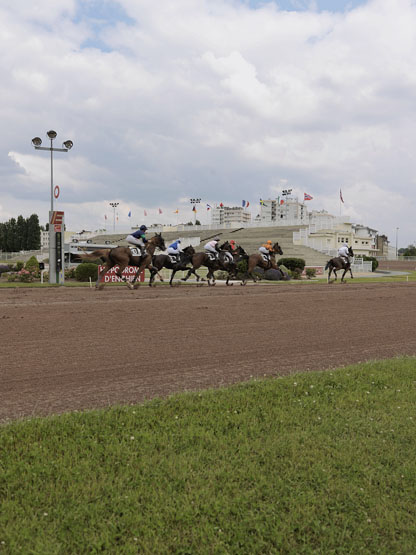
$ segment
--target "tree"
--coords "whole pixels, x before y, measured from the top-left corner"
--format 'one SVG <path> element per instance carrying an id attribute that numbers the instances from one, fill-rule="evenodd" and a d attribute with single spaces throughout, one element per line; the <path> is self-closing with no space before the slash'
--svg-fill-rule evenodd
<path id="1" fill-rule="evenodd" d="M 26 250 L 36 250 L 40 248 L 41 244 L 41 235 L 40 230 L 39 219 L 36 214 L 32 214 L 27 221 L 27 241 Z"/>
<path id="2" fill-rule="evenodd" d="M 406 257 L 416 257 L 416 246 L 414 245 L 410 245 L 404 250 L 403 255 Z"/>

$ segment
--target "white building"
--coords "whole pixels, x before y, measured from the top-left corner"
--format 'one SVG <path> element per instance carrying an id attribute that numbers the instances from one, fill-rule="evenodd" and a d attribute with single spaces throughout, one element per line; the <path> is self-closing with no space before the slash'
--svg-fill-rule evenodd
<path id="1" fill-rule="evenodd" d="M 214 226 L 221 227 L 229 225 L 231 226 L 236 225 L 243 225 L 251 222 L 251 213 L 242 207 L 233 207 L 223 206 L 219 205 L 211 209 L 211 224 Z"/>
<path id="2" fill-rule="evenodd" d="M 308 210 L 305 204 L 298 201 L 298 199 L 289 197 L 282 199 L 279 197 L 276 199 L 262 199 L 260 202 L 260 215 L 255 219 L 266 225 L 306 225 L 309 223 L 308 218 Z"/>

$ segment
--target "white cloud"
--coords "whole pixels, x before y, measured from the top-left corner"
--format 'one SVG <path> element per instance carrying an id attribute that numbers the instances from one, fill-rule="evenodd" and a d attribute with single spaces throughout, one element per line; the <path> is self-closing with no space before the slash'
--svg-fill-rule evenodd
<path id="1" fill-rule="evenodd" d="M 339 187 L 343 189 L 349 215 L 390 235 L 400 222 L 402 243 L 415 241 L 413 224 L 415 171 L 413 151 L 416 81 L 414 72 L 416 8 L 410 0 L 394 3 L 387 0 L 374 0 L 344 13 L 278 10 L 272 2 L 254 11 L 236 0 L 119 0 L 120 10 L 128 15 L 99 25 L 84 9 L 95 4 L 72 0 L 63 4 L 40 0 L 30 4 L 17 0 L 0 4 L 0 17 L 4 23 L 0 36 L 0 114 L 2 121 L 0 168 L 0 221 L 34 208 L 45 221 L 49 207 L 49 176 L 48 154 L 33 151 L 29 140 L 53 127 L 58 133 L 57 144 L 70 137 L 74 142 L 73 151 L 55 157 L 55 178 L 61 187 L 61 203 L 73 225 L 87 229 L 89 216 L 99 225 L 111 200 L 118 200 L 124 213 L 131 209 L 139 218 L 145 208 L 161 222 L 177 221 L 173 212 L 179 206 L 189 210 L 186 199 L 200 195 L 208 203 L 220 201 L 239 204 L 243 198 L 254 202 L 277 191 L 281 184 L 313 195 L 313 206 L 337 213 Z M 162 218 L 158 219 L 157 207 L 163 208 Z"/>

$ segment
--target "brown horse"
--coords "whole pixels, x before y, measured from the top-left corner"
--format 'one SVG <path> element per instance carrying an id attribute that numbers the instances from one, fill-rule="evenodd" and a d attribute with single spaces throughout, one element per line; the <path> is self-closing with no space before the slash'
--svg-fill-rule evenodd
<path id="1" fill-rule="evenodd" d="M 274 269 L 278 269 L 275 259 L 275 254 L 283 255 L 283 251 L 277 241 L 273 246 L 272 251 L 270 251 L 269 259 L 265 261 L 264 255 L 259 253 L 255 253 L 249 256 L 247 266 L 247 271 L 245 275 L 242 280 L 241 285 L 246 285 L 248 279 L 251 278 L 255 282 L 259 281 L 253 273 L 256 266 L 265 269 L 263 270 Z"/>
<path id="2" fill-rule="evenodd" d="M 129 247 L 124 247 L 120 246 L 110 249 L 100 249 L 92 252 L 79 255 L 79 257 L 85 260 L 92 260 L 100 258 L 104 261 L 105 265 L 103 269 L 98 276 L 95 287 L 102 290 L 105 284 L 101 281 L 105 274 L 114 267 L 119 266 L 115 274 L 125 282 L 129 288 L 137 287 L 136 281 L 141 272 L 146 268 L 152 269 L 152 257 L 156 249 L 165 250 L 165 244 L 161 234 L 157 234 L 146 243 L 146 253 L 143 257 L 134 255 Z M 127 266 L 137 266 L 138 268 L 132 283 L 121 274 Z"/>
<path id="3" fill-rule="evenodd" d="M 193 255 L 191 259 L 192 267 L 188 271 L 187 275 L 181 281 L 187 281 L 191 274 L 194 274 L 198 283 L 201 279 L 204 281 L 195 271 L 202 266 L 208 267 L 208 272 L 206 278 L 209 286 L 215 285 L 215 279 L 214 272 L 218 270 L 222 270 L 230 273 L 234 271 L 236 266 L 232 255 L 226 250 L 223 248 L 229 243 L 225 243 L 219 247 L 219 251 L 216 258 L 206 252 L 198 252 Z M 227 278 L 227 286 L 229 284 Z"/>
<path id="4" fill-rule="evenodd" d="M 343 274 L 341 278 L 341 283 L 346 283 L 344 279 L 346 273 L 349 271 L 352 279 L 353 279 L 353 276 L 351 268 L 351 264 L 350 260 L 354 257 L 354 253 L 352 247 L 348 247 L 349 255 L 349 259 L 347 264 L 344 258 L 340 257 L 336 257 L 329 260 L 325 266 L 325 270 L 329 269 L 327 283 L 332 283 L 337 280 L 337 276 L 336 272 L 340 270 L 344 270 Z M 330 278 L 332 272 L 334 273 L 335 279 L 331 281 Z"/>

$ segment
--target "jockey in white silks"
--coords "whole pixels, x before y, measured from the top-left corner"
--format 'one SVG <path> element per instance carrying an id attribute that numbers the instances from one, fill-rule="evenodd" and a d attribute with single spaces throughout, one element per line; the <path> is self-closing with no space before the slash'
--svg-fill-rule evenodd
<path id="1" fill-rule="evenodd" d="M 214 239 L 205 244 L 204 248 L 206 252 L 213 253 L 217 259 L 218 248 L 218 244 L 220 240 L 219 237 L 215 237 Z"/>
<path id="2" fill-rule="evenodd" d="M 349 259 L 349 248 L 347 244 L 345 243 L 339 248 L 338 252 L 338 256 L 347 264 L 349 264 L 350 260 Z"/>

